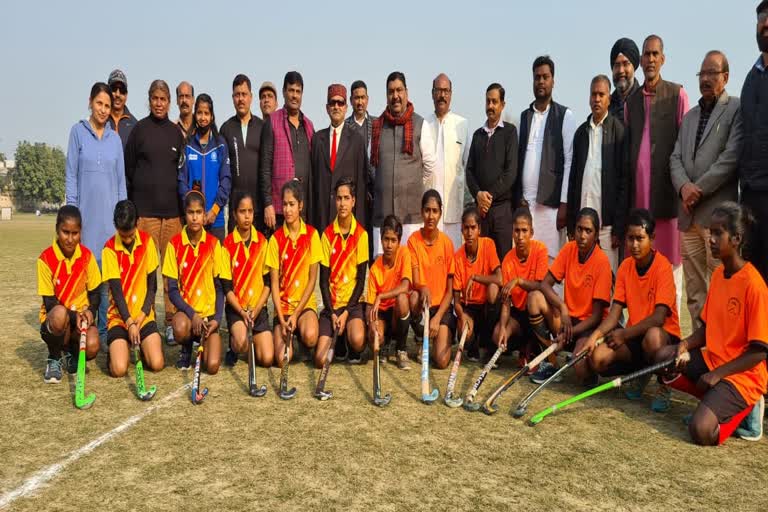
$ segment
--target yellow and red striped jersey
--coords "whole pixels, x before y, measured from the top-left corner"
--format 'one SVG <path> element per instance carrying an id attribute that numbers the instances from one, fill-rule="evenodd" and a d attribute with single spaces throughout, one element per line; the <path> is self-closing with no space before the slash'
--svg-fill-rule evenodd
<path id="1" fill-rule="evenodd" d="M 140 314 L 146 298 L 147 290 L 147 276 L 155 272 L 159 264 L 156 246 L 148 233 L 137 230 L 131 251 L 127 249 L 118 235 L 114 236 L 107 241 L 102 251 L 102 276 L 104 282 L 114 279 L 119 279 L 131 319 L 136 319 Z M 107 317 L 107 324 L 108 328 L 119 326 L 126 328 L 124 321 L 120 314 L 111 292 Z M 155 320 L 154 304 L 139 328 Z"/>
<path id="2" fill-rule="evenodd" d="M 330 279 L 329 286 L 333 309 L 343 308 L 347 306 L 356 284 L 358 278 L 365 279 L 365 275 L 357 276 L 357 266 L 362 263 L 367 263 L 369 258 L 368 254 L 368 238 L 367 233 L 352 215 L 350 230 L 346 237 L 342 233 L 337 219 L 323 231 L 322 242 L 323 257 L 321 264 L 330 269 Z"/>
<path id="3" fill-rule="evenodd" d="M 101 276 L 95 258 L 90 250 L 81 244 L 77 245 L 71 258 L 66 258 L 55 240 L 52 245 L 42 252 L 37 261 L 38 293 L 41 297 L 52 296 L 56 297 L 63 306 L 72 311 L 81 311 L 89 306 L 87 293 L 97 288 L 101 283 Z M 45 306 L 41 305 L 39 317 L 41 323 L 45 322 L 47 317 Z"/>
<path id="4" fill-rule="evenodd" d="M 168 244 L 163 265 L 163 275 L 169 278 L 177 280 L 182 299 L 188 304 L 202 317 L 210 317 L 216 313 L 216 292 L 214 279 L 220 276 L 222 265 L 222 250 L 217 238 L 204 230 L 196 246 L 191 244 L 185 227 L 181 232 L 174 236 Z"/>
<path id="5" fill-rule="evenodd" d="M 222 277 L 232 281 L 235 294 L 241 307 L 245 309 L 254 309 L 264 289 L 263 275 L 269 272 L 264 264 L 266 259 L 268 240 L 251 225 L 250 243 L 246 245 L 237 228 L 224 239 L 224 246 L 225 252 L 223 260 Z"/>
<path id="6" fill-rule="evenodd" d="M 315 283 L 309 283 L 310 266 L 322 260 L 322 252 L 320 240 L 316 229 L 300 220 L 299 235 L 295 241 L 291 240 L 287 224 L 277 230 L 270 239 L 265 263 L 268 268 L 277 270 L 279 274 L 280 311 L 285 315 L 291 315 L 298 305 L 306 287 L 311 286 L 313 291 L 306 305 L 307 309 L 317 310 L 317 304 L 314 292 Z"/>

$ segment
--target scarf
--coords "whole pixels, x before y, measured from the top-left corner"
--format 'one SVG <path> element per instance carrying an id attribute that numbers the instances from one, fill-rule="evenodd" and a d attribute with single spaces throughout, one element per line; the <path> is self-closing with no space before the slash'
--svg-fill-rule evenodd
<path id="1" fill-rule="evenodd" d="M 379 161 L 379 149 L 381 132 L 385 121 L 391 125 L 396 126 L 404 126 L 403 137 L 402 153 L 410 155 L 413 155 L 413 126 L 412 117 L 414 110 L 412 103 L 408 101 L 406 110 L 403 115 L 397 118 L 392 115 L 388 106 L 381 115 L 373 122 L 371 144 L 371 163 L 373 167 L 378 167 Z"/>

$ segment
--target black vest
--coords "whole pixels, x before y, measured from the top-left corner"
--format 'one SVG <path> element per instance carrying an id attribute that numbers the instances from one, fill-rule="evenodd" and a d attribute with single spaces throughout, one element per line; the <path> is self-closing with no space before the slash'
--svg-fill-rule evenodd
<path id="1" fill-rule="evenodd" d="M 550 105 L 550 109 L 544 129 L 544 135 L 536 203 L 555 208 L 560 206 L 562 184 L 564 173 L 565 158 L 562 131 L 564 117 L 567 107 L 552 101 Z M 532 103 L 520 116 L 519 174 L 515 190 L 516 202 L 520 203 L 522 199 L 522 185 L 525 159 L 530 131 L 531 120 L 534 112 Z"/>

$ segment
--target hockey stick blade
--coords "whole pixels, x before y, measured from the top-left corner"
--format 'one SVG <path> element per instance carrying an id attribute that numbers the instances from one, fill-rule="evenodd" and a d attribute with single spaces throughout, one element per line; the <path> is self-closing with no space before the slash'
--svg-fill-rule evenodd
<path id="1" fill-rule="evenodd" d="M 424 311 L 424 330 L 422 347 L 421 366 L 421 382 L 422 402 L 429 405 L 433 404 L 439 396 L 439 389 L 433 389 L 430 393 L 429 374 L 429 318 L 430 316 L 429 309 L 425 304 Z"/>
<path id="2" fill-rule="evenodd" d="M 207 387 L 202 389 L 202 393 L 197 389 L 194 390 L 192 396 L 192 403 L 196 405 L 197 405 L 203 402 L 204 398 L 208 395 L 208 389 Z"/>
<path id="3" fill-rule="evenodd" d="M 330 399 L 333 397 L 333 393 L 329 390 L 325 391 L 325 384 L 329 373 L 333 358 L 335 345 L 338 337 L 338 333 L 336 329 L 334 329 L 332 340 L 327 352 L 316 386 L 313 396 L 321 401 L 325 401 Z"/>
<path id="4" fill-rule="evenodd" d="M 444 401 L 447 406 L 452 408 L 456 408 L 461 407 L 464 402 L 463 398 L 459 396 L 454 398 L 453 393 L 445 395 Z"/>
<path id="5" fill-rule="evenodd" d="M 390 393 L 385 394 L 387 395 L 381 396 L 375 396 L 374 399 L 374 404 L 380 407 L 383 407 L 388 405 L 391 401 L 392 397 Z"/>
<path id="6" fill-rule="evenodd" d="M 475 412 L 480 409 L 481 405 L 480 403 L 475 402 L 475 397 L 480 387 L 483 383 L 492 369 L 496 362 L 503 352 L 503 348 L 499 347 L 484 367 L 480 375 L 475 382 L 465 398 L 463 406 L 466 411 Z"/>
<path id="7" fill-rule="evenodd" d="M 144 377 L 143 365 L 139 348 L 138 346 L 134 348 L 134 353 L 136 360 L 135 372 L 136 388 L 137 397 L 143 401 L 150 401 L 155 395 L 157 388 L 155 385 L 151 386 L 148 391 L 146 388 Z"/>
<path id="8" fill-rule="evenodd" d="M 427 404 L 430 405 L 432 404 L 438 399 L 439 395 L 439 390 L 437 389 L 433 389 L 431 393 L 427 394 L 422 394 L 422 401 Z"/>
<path id="9" fill-rule="evenodd" d="M 249 387 L 249 392 L 250 396 L 255 397 L 263 397 L 267 392 L 267 387 L 266 385 L 262 385 L 258 387 L 254 384 Z"/>
<path id="10" fill-rule="evenodd" d="M 251 338 L 249 342 L 249 358 L 248 362 L 249 366 L 248 385 L 248 391 L 250 396 L 255 397 L 263 397 L 267 391 L 267 386 L 265 385 L 257 386 L 256 373 L 255 350 L 253 338 Z"/>
<path id="11" fill-rule="evenodd" d="M 281 389 L 279 393 L 279 397 L 283 400 L 289 400 L 295 397 L 297 390 L 294 386 L 292 389 L 286 390 Z"/>

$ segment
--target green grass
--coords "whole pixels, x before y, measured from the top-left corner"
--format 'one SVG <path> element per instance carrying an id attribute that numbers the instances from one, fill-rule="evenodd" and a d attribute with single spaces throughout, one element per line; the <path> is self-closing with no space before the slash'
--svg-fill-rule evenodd
<path id="1" fill-rule="evenodd" d="M 17 215 L 12 222 L 0 222 L 0 320 L 5 328 L 0 333 L 0 412 L 0 495 L 14 489 L 35 473 L 157 402 L 165 405 L 73 464 L 37 492 L 11 503 L 12 510 L 362 510 L 607 510 L 763 510 L 768 458 L 767 442 L 749 443 L 732 438 L 721 448 L 701 448 L 691 444 L 681 418 L 693 409 L 693 402 L 676 394 L 672 412 L 660 415 L 649 411 L 650 395 L 640 402 L 627 402 L 618 392 L 608 392 L 548 418 L 535 428 L 509 416 L 510 410 L 534 385 L 521 380 L 499 400 L 500 410 L 494 417 L 444 407 L 442 400 L 430 407 L 419 402 L 419 371 L 402 372 L 388 364 L 382 368 L 383 391 L 393 393 L 392 405 L 383 410 L 371 405 L 372 366 L 333 365 L 326 387 L 334 391 L 334 399 L 321 403 L 310 397 L 319 372 L 300 362 L 291 366 L 290 381 L 299 388 L 297 399 L 282 403 L 276 394 L 279 371 L 258 369 L 258 379 L 270 387 L 267 396 L 258 400 L 246 395 L 247 369 L 244 363 L 202 379 L 211 392 L 201 406 L 191 405 L 188 392 L 162 402 L 191 379 L 191 373 L 172 369 L 178 349 L 166 349 L 167 368 L 159 373 L 146 372 L 147 383 L 159 385 L 154 402 L 142 403 L 132 394 L 133 367 L 125 380 L 107 376 L 103 353 L 90 363 L 86 389 L 97 393 L 97 401 L 89 411 L 77 411 L 72 404 L 73 381 L 67 378 L 59 385 L 47 385 L 41 380 L 46 350 L 38 334 L 35 258 L 52 239 L 54 218 Z M 531 414 L 580 390 L 569 379 L 538 396 L 529 409 Z M 502 369 L 492 372 L 479 394 L 481 399 L 514 370 L 512 360 L 503 360 Z M 463 364 L 456 387 L 463 395 L 481 370 L 477 364 Z M 432 372 L 433 384 L 444 393 L 448 370 Z"/>

